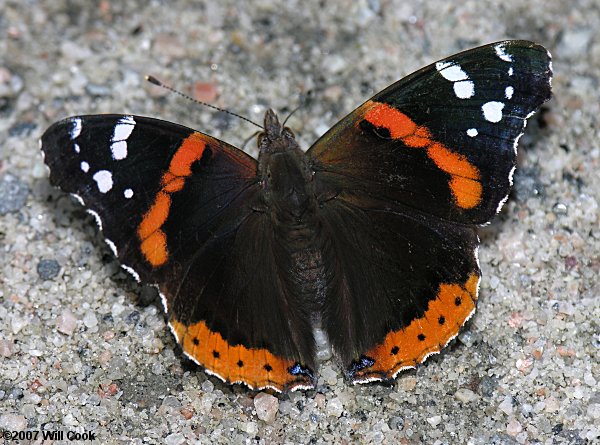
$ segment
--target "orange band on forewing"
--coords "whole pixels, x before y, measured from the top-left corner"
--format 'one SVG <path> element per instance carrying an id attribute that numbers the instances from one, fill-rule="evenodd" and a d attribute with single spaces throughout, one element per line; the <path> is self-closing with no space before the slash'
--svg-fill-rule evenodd
<path id="1" fill-rule="evenodd" d="M 138 235 L 141 240 L 145 239 L 155 232 L 159 230 L 166 220 L 168 216 L 171 202 L 171 198 L 168 194 L 161 191 L 157 194 L 154 202 L 144 217 L 138 228 Z"/>
<path id="2" fill-rule="evenodd" d="M 242 345 L 231 345 L 217 332 L 211 331 L 202 321 L 188 326 L 172 318 L 170 324 L 179 342 L 187 354 L 210 372 L 230 383 L 243 382 L 255 389 L 269 387 L 282 391 L 292 389 L 296 386 L 312 387 L 313 383 L 306 377 L 291 374 L 290 370 L 295 364 L 294 360 L 285 359 L 274 355 L 265 349 L 258 349 L 247 348 Z"/>
<path id="3" fill-rule="evenodd" d="M 450 150 L 442 144 L 433 140 L 430 132 L 425 126 L 419 126 L 406 115 L 388 104 L 369 101 L 362 107 L 366 110 L 364 114 L 364 119 L 376 127 L 388 129 L 391 139 L 399 139 L 407 146 L 413 148 L 426 148 L 428 157 L 433 161 L 438 168 L 450 175 L 449 186 L 458 206 L 465 209 L 473 208 L 480 203 L 483 189 L 479 181 L 480 177 L 479 170 L 465 157 Z"/>
<path id="4" fill-rule="evenodd" d="M 395 108 L 383 103 L 376 103 L 378 105 L 368 108 L 364 116 L 366 120 L 375 126 L 380 128 L 384 128 L 388 130 L 392 139 L 401 139 L 414 134 L 417 129 L 417 125 L 406 115 Z"/>
<path id="5" fill-rule="evenodd" d="M 163 188 L 163 191 L 169 193 L 173 193 L 182 190 L 184 185 L 185 185 L 185 179 L 181 177 L 176 177 L 165 184 Z"/>
<path id="6" fill-rule="evenodd" d="M 458 176 L 453 176 L 449 183 L 451 189 L 454 195 L 458 205 L 462 208 L 472 208 L 478 205 L 481 199 L 482 191 L 482 184 L 476 180 L 466 178 Z"/>
<path id="7" fill-rule="evenodd" d="M 168 258 L 168 253 L 166 243 L 166 236 L 163 231 L 157 230 L 150 235 L 150 236 L 143 240 L 140 247 L 147 261 L 155 267 L 159 266 L 165 263 Z"/>
<path id="8" fill-rule="evenodd" d="M 429 355 L 440 351 L 458 332 L 460 328 L 474 311 L 477 297 L 479 277 L 478 273 L 472 273 L 464 283 L 445 283 L 440 285 L 435 299 L 431 300 L 426 311 L 421 318 L 415 319 L 405 329 L 390 332 L 381 343 L 365 353 L 364 355 L 374 360 L 374 365 L 358 371 L 353 375 L 354 380 L 362 381 L 371 378 L 384 379 L 393 377 L 399 371 L 405 368 L 413 367 L 420 363 Z"/>
<path id="9" fill-rule="evenodd" d="M 143 218 L 137 229 L 137 234 L 141 242 L 140 249 L 147 261 L 154 267 L 162 266 L 168 259 L 168 252 L 166 235 L 161 229 L 169 215 L 171 203 L 171 194 L 183 189 L 186 178 L 190 176 L 192 163 L 200 159 L 206 145 L 200 133 L 192 133 L 182 143 L 171 160 L 168 171 L 164 173 L 161 179 L 161 189 L 157 194 L 152 205 Z"/>
<path id="10" fill-rule="evenodd" d="M 479 179 L 479 173 L 476 167 L 472 164 L 462 155 L 452 152 L 440 143 L 432 143 L 427 150 L 428 155 L 440 169 L 453 176 L 458 176 L 471 179 Z"/>
<path id="11" fill-rule="evenodd" d="M 205 147 L 205 143 L 199 133 L 192 133 L 189 137 L 185 139 L 173 157 L 169 167 L 169 172 L 175 176 L 186 177 L 191 175 L 191 166 L 193 162 L 198 161 L 201 157 Z"/>

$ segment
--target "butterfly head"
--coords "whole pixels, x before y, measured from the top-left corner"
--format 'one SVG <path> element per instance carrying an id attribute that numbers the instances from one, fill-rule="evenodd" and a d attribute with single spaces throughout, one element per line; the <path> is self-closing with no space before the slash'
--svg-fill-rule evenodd
<path id="1" fill-rule="evenodd" d="M 268 110 L 265 115 L 264 124 L 264 132 L 259 133 L 258 140 L 259 155 L 258 164 L 258 176 L 263 187 L 265 201 L 272 209 L 278 209 L 280 215 L 290 215 L 294 217 L 305 211 L 310 194 L 308 188 L 311 176 L 305 154 L 299 146 L 292 131 L 280 123 L 276 115 L 272 110 Z"/>
<path id="2" fill-rule="evenodd" d="M 265 114 L 264 123 L 264 131 L 259 133 L 258 138 L 258 148 L 261 153 L 265 152 L 269 153 L 284 152 L 298 148 L 298 145 L 295 139 L 295 136 L 291 129 L 280 124 L 279 120 L 276 114 L 272 109 L 268 109 Z"/>

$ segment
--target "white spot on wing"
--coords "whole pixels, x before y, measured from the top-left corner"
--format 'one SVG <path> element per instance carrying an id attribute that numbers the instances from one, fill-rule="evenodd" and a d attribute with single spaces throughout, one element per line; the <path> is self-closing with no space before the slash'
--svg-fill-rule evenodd
<path id="1" fill-rule="evenodd" d="M 105 241 L 107 245 L 108 245 L 115 256 L 116 257 L 118 257 L 118 251 L 113 241 L 107 238 L 106 237 Z"/>
<path id="2" fill-rule="evenodd" d="M 134 128 L 136 123 L 132 116 L 125 116 L 120 118 L 115 126 L 111 142 L 111 146 L 112 156 L 114 160 L 121 160 L 127 157 L 127 140 L 131 134 Z"/>
<path id="3" fill-rule="evenodd" d="M 98 188 L 101 193 L 106 193 L 112 189 L 113 184 L 112 173 L 106 170 L 100 170 L 93 175 L 93 179 L 96 181 Z"/>
<path id="4" fill-rule="evenodd" d="M 112 142 L 126 140 L 131 134 L 134 128 L 136 123 L 132 116 L 125 116 L 118 120 L 117 124 L 114 129 L 113 137 L 112 138 Z"/>
<path id="5" fill-rule="evenodd" d="M 76 194 L 72 193 L 71 196 L 77 200 L 82 206 L 85 206 L 85 203 L 82 197 Z"/>
<path id="6" fill-rule="evenodd" d="M 98 213 L 92 210 L 88 209 L 86 211 L 93 216 L 99 229 L 102 230 L 103 228 L 102 221 Z"/>
<path id="7" fill-rule="evenodd" d="M 138 273 L 132 268 L 126 265 L 123 265 L 122 263 L 121 267 L 130 274 L 132 275 L 137 282 L 140 282 L 140 277 Z"/>
<path id="8" fill-rule="evenodd" d="M 491 101 L 482 105 L 482 109 L 484 117 L 487 121 L 494 123 L 500 122 L 502 118 L 502 111 L 504 107 L 504 103 L 495 101 Z"/>
<path id="9" fill-rule="evenodd" d="M 167 314 L 169 313 L 168 308 L 167 300 L 165 295 L 161 292 L 159 286 L 156 284 L 151 284 L 152 287 L 156 288 L 158 292 L 161 299 L 161 304 L 162 302 L 164 312 Z M 177 335 L 176 338 L 178 338 Z"/>
<path id="10" fill-rule="evenodd" d="M 516 169 L 516 165 L 515 167 L 514 165 L 509 173 L 509 183 L 511 187 L 513 184 L 514 177 L 514 173 Z"/>
<path id="11" fill-rule="evenodd" d="M 80 134 L 82 129 L 82 122 L 81 118 L 74 118 L 71 120 L 72 126 L 70 132 L 70 136 L 71 140 L 73 140 L 77 138 Z"/>
<path id="12" fill-rule="evenodd" d="M 454 82 L 461 81 L 469 79 L 468 75 L 462 69 L 459 64 L 454 64 L 451 62 L 436 62 L 436 68 L 441 75 L 447 80 Z"/>
<path id="13" fill-rule="evenodd" d="M 512 62 L 513 58 L 511 54 L 506 53 L 506 49 L 504 45 L 505 44 L 499 44 L 494 47 L 494 49 L 498 57 L 502 60 L 508 62 Z"/>
<path id="14" fill-rule="evenodd" d="M 478 135 L 478 130 L 475 128 L 471 128 L 467 130 L 467 135 L 471 137 L 474 137 Z"/>
<path id="15" fill-rule="evenodd" d="M 514 88 L 511 86 L 509 86 L 505 88 L 505 95 L 506 99 L 511 99 L 514 93 Z"/>
<path id="16" fill-rule="evenodd" d="M 516 156 L 517 152 L 518 143 L 521 137 L 523 136 L 524 132 L 521 132 L 515 139 L 513 143 L 513 150 Z M 522 128 L 525 128 L 525 124 L 524 127 Z"/>
<path id="17" fill-rule="evenodd" d="M 80 149 L 79 145 L 75 143 L 73 146 L 74 150 L 76 153 L 80 153 Z"/>
<path id="18" fill-rule="evenodd" d="M 83 172 L 86 173 L 88 172 L 90 167 L 88 163 L 86 161 L 82 161 L 80 164 L 80 167 Z"/>
<path id="19" fill-rule="evenodd" d="M 456 96 L 460 99 L 468 99 L 474 96 L 474 83 L 471 81 L 460 81 L 453 84 L 455 85 L 453 87 Z"/>
<path id="20" fill-rule="evenodd" d="M 512 67 L 510 67 L 508 71 L 508 75 L 511 76 L 512 76 L 514 72 Z"/>
<path id="21" fill-rule="evenodd" d="M 496 210 L 496 214 L 499 214 L 501 210 L 507 201 L 509 196 L 508 192 L 500 201 L 498 205 Z M 508 178 L 509 182 L 509 190 L 513 185 L 514 177 L 514 173 L 516 169 L 516 166 L 513 166 L 510 171 L 509 174 Z M 518 140 L 521 136 L 524 133 L 522 133 L 516 138 L 514 147 L 515 151 L 515 155 L 516 153 L 516 148 Z"/>
<path id="22" fill-rule="evenodd" d="M 123 140 L 121 141 L 114 142 L 111 144 L 112 158 L 115 160 L 121 160 L 126 158 L 127 156 L 127 142 Z"/>
<path id="23" fill-rule="evenodd" d="M 474 89 L 474 84 L 469 78 L 466 72 L 459 65 L 452 62 L 439 62 L 435 64 L 438 71 L 445 79 L 454 83 L 453 87 L 455 95 L 460 99 L 467 99 L 473 97 L 475 92 Z"/>
<path id="24" fill-rule="evenodd" d="M 124 197 L 128 199 L 129 199 L 134 196 L 133 195 L 134 193 L 132 189 L 129 188 L 124 190 Z"/>
<path id="25" fill-rule="evenodd" d="M 502 198 L 499 203 L 496 210 L 496 214 L 499 214 L 504 205 L 508 199 L 509 195 L 508 194 Z"/>

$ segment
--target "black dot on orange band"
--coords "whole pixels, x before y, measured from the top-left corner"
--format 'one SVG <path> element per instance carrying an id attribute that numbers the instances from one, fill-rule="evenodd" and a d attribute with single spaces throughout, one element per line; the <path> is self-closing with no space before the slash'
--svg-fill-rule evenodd
<path id="1" fill-rule="evenodd" d="M 398 346 L 394 346 L 391 350 L 391 354 L 394 355 L 395 355 L 399 352 L 399 348 Z"/>
<path id="2" fill-rule="evenodd" d="M 269 364 L 265 364 L 267 365 L 264 365 L 264 369 L 268 372 L 272 371 L 273 368 Z"/>
<path id="3" fill-rule="evenodd" d="M 455 304 L 456 306 L 460 306 L 462 304 L 462 300 L 461 297 L 456 297 L 455 300 Z"/>
<path id="4" fill-rule="evenodd" d="M 244 366 L 244 362 L 241 360 L 240 360 L 237 362 L 237 366 L 241 368 L 242 367 Z"/>
<path id="5" fill-rule="evenodd" d="M 199 341 L 198 338 L 194 337 L 193 340 L 192 339 L 194 345 L 199 345 Z"/>
<path id="6" fill-rule="evenodd" d="M 441 325 L 445 324 L 445 318 L 444 316 L 440 316 L 438 319 L 438 323 Z"/>
<path id="7" fill-rule="evenodd" d="M 425 336 L 425 335 L 421 333 L 421 335 L 420 333 L 417 337 L 419 341 L 424 341 L 426 337 Z"/>
<path id="8" fill-rule="evenodd" d="M 220 357 L 220 353 L 218 351 L 214 350 L 213 351 L 213 356 L 214 358 L 218 358 Z"/>

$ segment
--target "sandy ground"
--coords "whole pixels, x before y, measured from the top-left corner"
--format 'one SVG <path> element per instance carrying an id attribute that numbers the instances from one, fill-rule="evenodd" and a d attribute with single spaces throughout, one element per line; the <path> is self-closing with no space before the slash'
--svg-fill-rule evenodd
<path id="1" fill-rule="evenodd" d="M 264 0 L 241 6 L 241 2 L 143 1 L 0 1 L 0 336 L 0 429 L 94 433 L 97 443 L 196 443 L 583 444 L 600 443 L 600 228 L 599 121 L 600 17 L 598 1 L 432 1 L 280 2 Z M 530 123 L 522 143 L 512 199 L 492 225 L 482 230 L 481 263 L 484 277 L 478 311 L 455 342 L 416 370 L 403 373 L 394 386 L 347 386 L 335 362 L 322 363 L 317 390 L 276 396 L 221 384 L 184 358 L 169 331 L 154 291 L 140 287 L 120 269 L 90 218 L 73 200 L 50 187 L 36 140 L 50 123 L 68 115 L 109 112 L 142 114 L 179 122 L 240 146 L 254 131 L 254 127 L 154 89 L 142 79 L 149 72 L 189 92 L 195 85 L 205 99 L 259 121 L 268 106 L 284 115 L 312 91 L 312 99 L 290 122 L 305 148 L 335 122 L 380 89 L 421 66 L 464 49 L 504 38 L 530 39 L 545 45 L 554 54 L 554 98 Z"/>

